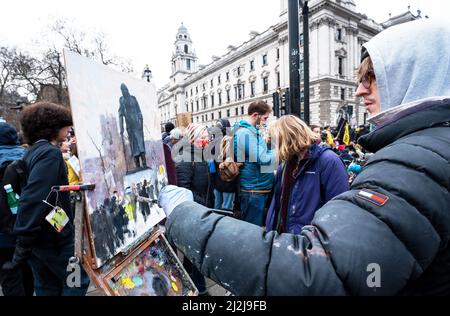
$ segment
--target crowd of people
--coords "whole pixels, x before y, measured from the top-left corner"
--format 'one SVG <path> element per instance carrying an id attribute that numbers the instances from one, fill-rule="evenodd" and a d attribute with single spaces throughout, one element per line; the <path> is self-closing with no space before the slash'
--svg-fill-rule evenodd
<path id="1" fill-rule="evenodd" d="M 249 105 L 246 118 L 232 125 L 227 118 L 221 118 L 210 128 L 193 123 L 186 127 L 176 127 L 171 123 L 166 123 L 161 134 L 169 184 L 159 194 L 159 204 L 167 214 L 166 233 L 170 243 L 184 254 L 183 265 L 201 294 L 208 295 L 204 277 L 209 277 L 235 295 L 387 295 L 450 294 L 450 129 L 450 29 L 448 24 L 429 21 L 416 21 L 387 29 L 365 44 L 357 73 L 358 85 L 356 96 L 361 97 L 370 116 L 370 125 L 350 128 L 344 119 L 337 127 L 310 125 L 293 115 L 271 118 L 272 108 L 264 101 L 255 101 Z M 17 133 L 10 124 L 0 123 L 0 166 L 19 158 L 26 163 L 27 182 L 20 194 L 19 208 L 12 227 L 3 224 L 0 236 L 0 281 L 4 295 L 85 295 L 90 278 L 83 271 L 81 286 L 72 289 L 65 284 L 67 261 L 74 251 L 73 220 L 74 207 L 69 193 L 47 196 L 51 186 L 78 182 L 82 179 L 72 156 L 76 149 L 70 111 L 55 104 L 41 102 L 27 107 L 22 114 L 22 128 L 29 147 L 26 151 L 19 145 Z M 59 234 L 44 221 L 50 208 L 42 200 L 61 207 L 70 220 Z M 379 267 L 380 276 L 370 280 L 371 267 Z"/>

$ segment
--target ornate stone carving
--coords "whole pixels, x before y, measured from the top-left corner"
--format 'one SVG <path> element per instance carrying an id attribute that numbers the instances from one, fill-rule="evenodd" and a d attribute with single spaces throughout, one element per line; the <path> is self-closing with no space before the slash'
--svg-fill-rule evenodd
<path id="1" fill-rule="evenodd" d="M 310 24 L 310 28 L 311 30 L 317 28 L 318 28 L 322 25 L 326 25 L 332 27 L 333 27 L 336 25 L 336 21 L 331 17 L 325 16 L 311 22 Z"/>

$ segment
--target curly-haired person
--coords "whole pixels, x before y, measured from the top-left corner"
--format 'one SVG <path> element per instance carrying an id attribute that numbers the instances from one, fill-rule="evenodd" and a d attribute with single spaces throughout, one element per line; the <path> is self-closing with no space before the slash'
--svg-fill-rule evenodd
<path id="1" fill-rule="evenodd" d="M 69 287 L 66 282 L 68 274 L 67 269 L 68 260 L 74 254 L 74 238 L 73 215 L 71 211 L 69 193 L 49 194 L 52 186 L 68 184 L 67 170 L 58 145 L 67 138 L 69 130 L 72 125 L 71 111 L 61 106 L 47 102 L 39 102 L 24 109 L 21 118 L 21 123 L 25 138 L 30 146 L 26 152 L 23 159 L 26 163 L 28 176 L 27 182 L 22 191 L 14 231 L 17 236 L 16 248 L 12 261 L 5 263 L 1 269 L 8 271 L 16 269 L 27 260 L 32 269 L 35 280 L 35 293 L 39 296 L 82 295 L 86 293 L 89 283 L 89 279 L 82 268 L 79 286 Z M 60 207 L 66 214 L 69 220 L 56 225 L 50 223 L 46 218 L 54 209 L 42 201 L 47 200 L 49 204 Z"/>

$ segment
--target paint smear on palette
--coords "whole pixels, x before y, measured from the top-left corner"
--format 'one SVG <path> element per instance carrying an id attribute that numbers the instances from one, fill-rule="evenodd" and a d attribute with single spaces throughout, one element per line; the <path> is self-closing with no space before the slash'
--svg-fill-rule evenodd
<path id="1" fill-rule="evenodd" d="M 186 273 L 180 266 L 173 254 L 161 239 L 158 238 L 135 258 L 114 277 L 108 282 L 115 293 L 120 296 L 192 296 L 196 291 L 195 287 L 190 280 Z"/>

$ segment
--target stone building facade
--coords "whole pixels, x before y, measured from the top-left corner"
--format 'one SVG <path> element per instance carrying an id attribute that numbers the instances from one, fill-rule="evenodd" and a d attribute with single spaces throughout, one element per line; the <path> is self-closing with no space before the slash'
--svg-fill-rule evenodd
<path id="1" fill-rule="evenodd" d="M 289 51 L 287 13 L 287 0 L 280 0 L 280 21 L 261 33 L 251 32 L 248 40 L 237 47 L 229 45 L 227 52 L 221 56 L 213 56 L 210 64 L 202 66 L 197 64 L 197 58 L 190 35 L 183 24 L 177 32 L 174 53 L 172 57 L 172 73 L 169 83 L 158 90 L 158 103 L 162 122 L 175 122 L 177 113 L 192 112 L 193 121 L 210 126 L 219 118 L 226 117 L 233 123 L 245 117 L 249 103 L 258 100 L 263 100 L 273 106 L 273 92 L 279 92 L 282 96 L 289 86 Z M 310 116 L 311 124 L 336 125 L 338 113 L 343 110 L 348 112 L 352 118 L 352 125 L 364 124 L 367 118 L 364 106 L 354 95 L 357 87 L 355 73 L 360 61 L 361 46 L 386 27 L 390 26 L 397 21 L 379 24 L 357 11 L 353 0 L 313 0 L 309 2 L 310 14 Z M 303 39 L 302 28 L 300 24 L 300 48 L 301 70 L 303 57 Z M 303 82 L 301 82 L 301 94 L 303 94 Z"/>

